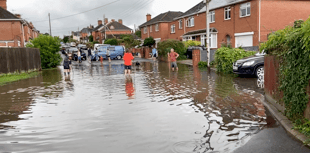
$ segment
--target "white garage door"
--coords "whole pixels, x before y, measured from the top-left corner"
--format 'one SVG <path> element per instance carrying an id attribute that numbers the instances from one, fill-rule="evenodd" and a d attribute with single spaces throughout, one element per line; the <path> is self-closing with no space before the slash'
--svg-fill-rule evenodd
<path id="1" fill-rule="evenodd" d="M 236 33 L 235 36 L 235 47 L 249 47 L 253 46 L 253 36 L 254 32 L 249 32 L 245 33 Z"/>

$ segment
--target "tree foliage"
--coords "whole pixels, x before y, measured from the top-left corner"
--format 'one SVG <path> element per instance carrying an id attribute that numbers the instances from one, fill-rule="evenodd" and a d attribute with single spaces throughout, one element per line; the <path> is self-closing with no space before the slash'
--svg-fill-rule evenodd
<path id="1" fill-rule="evenodd" d="M 141 30 L 137 30 L 135 33 L 135 35 L 137 35 L 140 39 L 141 37 Z"/>
<path id="2" fill-rule="evenodd" d="M 69 42 L 69 37 L 64 37 L 63 40 L 64 44 L 65 43 Z"/>
<path id="3" fill-rule="evenodd" d="M 91 34 L 89 37 L 89 42 L 93 42 L 93 36 Z"/>
<path id="4" fill-rule="evenodd" d="M 148 37 L 150 38 L 146 38 L 144 41 L 143 47 L 144 46 L 149 46 L 150 47 L 155 44 L 155 39 L 154 41 L 153 37 Z"/>
<path id="5" fill-rule="evenodd" d="M 170 51 L 172 47 L 175 51 L 176 52 L 180 55 L 178 59 L 179 60 L 186 59 L 186 56 L 184 54 L 186 53 L 186 49 L 184 44 L 181 41 L 169 39 L 170 40 L 166 40 L 158 43 L 157 47 L 159 56 L 167 57 L 167 53 L 170 52 Z"/>
<path id="6" fill-rule="evenodd" d="M 118 40 L 114 38 L 110 39 L 106 39 L 104 43 L 104 44 L 117 45 L 118 45 Z"/>
<path id="7" fill-rule="evenodd" d="M 217 65 L 217 70 L 218 72 L 227 73 L 233 73 L 233 63 L 240 59 L 254 55 L 257 52 L 251 51 L 246 51 L 243 49 L 235 48 L 233 49 L 225 47 L 222 47 L 218 49 L 215 54 L 215 62 Z"/>
<path id="8" fill-rule="evenodd" d="M 40 51 L 41 61 L 41 65 L 43 69 L 54 68 L 58 66 L 59 65 L 61 61 L 61 57 L 59 53 L 60 42 L 59 39 L 50 36 L 44 35 L 40 35 L 32 40 L 31 39 L 31 43 L 27 44 L 27 47 L 32 48 L 38 48 Z"/>
<path id="9" fill-rule="evenodd" d="M 124 44 L 125 42 L 125 47 L 127 48 L 131 48 L 141 44 L 142 43 L 138 40 L 135 40 L 133 36 L 134 35 L 128 34 L 124 34 L 126 35 L 121 35 L 121 40 Z"/>

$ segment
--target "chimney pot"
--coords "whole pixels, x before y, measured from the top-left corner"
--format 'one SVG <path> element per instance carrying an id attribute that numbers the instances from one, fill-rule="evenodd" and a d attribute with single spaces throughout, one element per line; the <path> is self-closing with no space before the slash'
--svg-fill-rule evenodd
<path id="1" fill-rule="evenodd" d="M 123 24 L 123 23 L 122 19 L 120 19 L 117 21 L 121 24 Z"/>
<path id="2" fill-rule="evenodd" d="M 102 24 L 102 20 L 98 20 L 98 25 L 101 25 Z"/>
<path id="3" fill-rule="evenodd" d="M 146 15 L 147 21 L 147 22 L 151 20 L 151 15 L 149 14 Z"/>
<path id="4" fill-rule="evenodd" d="M 0 0 L 0 7 L 1 7 L 6 10 L 7 10 L 7 0 Z"/>
<path id="5" fill-rule="evenodd" d="M 21 14 L 15 14 L 16 17 L 21 18 Z"/>

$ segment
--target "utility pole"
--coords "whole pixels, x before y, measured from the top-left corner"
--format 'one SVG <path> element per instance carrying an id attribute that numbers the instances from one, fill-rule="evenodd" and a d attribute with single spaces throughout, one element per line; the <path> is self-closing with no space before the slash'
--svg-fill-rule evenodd
<path id="1" fill-rule="evenodd" d="M 210 26 L 208 18 L 209 14 L 209 2 L 212 0 L 204 0 L 204 3 L 206 3 L 206 39 L 207 55 L 207 64 L 209 68 L 210 66 L 210 58 L 211 60 L 210 55 L 210 44 L 209 40 L 210 30 Z"/>
<path id="2" fill-rule="evenodd" d="M 50 13 L 48 13 L 49 18 L 49 22 L 50 32 L 50 36 L 52 36 L 51 29 L 51 24 L 50 17 Z"/>
<path id="3" fill-rule="evenodd" d="M 104 27 L 104 40 L 106 40 L 106 25 L 105 18 L 106 20 L 105 15 L 104 13 L 104 15 L 103 23 Z"/>

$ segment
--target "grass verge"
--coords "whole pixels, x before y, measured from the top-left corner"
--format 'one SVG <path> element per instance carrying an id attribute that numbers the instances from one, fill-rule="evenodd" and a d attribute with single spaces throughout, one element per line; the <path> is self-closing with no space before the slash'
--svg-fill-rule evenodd
<path id="1" fill-rule="evenodd" d="M 0 76 L 0 86 L 2 86 L 8 83 L 17 81 L 30 78 L 37 76 L 40 73 L 38 72 L 31 72 L 29 73 L 19 73 L 9 74 L 5 74 Z"/>

